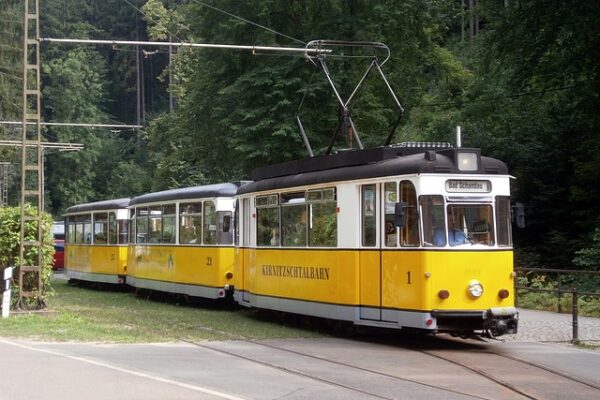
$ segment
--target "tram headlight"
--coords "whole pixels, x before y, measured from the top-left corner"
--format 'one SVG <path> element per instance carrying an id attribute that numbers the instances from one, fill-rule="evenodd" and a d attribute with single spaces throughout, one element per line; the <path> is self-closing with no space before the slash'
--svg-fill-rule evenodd
<path id="1" fill-rule="evenodd" d="M 484 290 L 483 286 L 480 282 L 476 280 L 472 280 L 469 284 L 468 288 L 468 292 L 472 298 L 478 298 L 483 294 Z"/>
<path id="2" fill-rule="evenodd" d="M 457 166 L 460 171 L 476 171 L 479 169 L 478 162 L 478 157 L 477 153 L 471 152 L 459 152 L 457 155 Z"/>

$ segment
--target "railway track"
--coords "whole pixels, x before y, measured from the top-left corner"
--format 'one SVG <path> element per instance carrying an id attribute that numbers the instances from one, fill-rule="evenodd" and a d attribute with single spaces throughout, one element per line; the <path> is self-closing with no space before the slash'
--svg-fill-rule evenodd
<path id="1" fill-rule="evenodd" d="M 320 369 L 344 369 L 355 372 L 367 382 L 377 379 L 397 381 L 403 385 L 416 385 L 424 390 L 432 390 L 451 398 L 480 399 L 494 400 L 503 399 L 528 399 L 532 400 L 561 399 L 569 392 L 571 398 L 584 399 L 600 399 L 600 386 L 586 382 L 546 366 L 476 346 L 457 349 L 448 348 L 450 342 L 433 350 L 424 348 L 418 344 L 404 347 L 403 351 L 417 353 L 460 368 L 471 376 L 470 382 L 459 382 L 450 386 L 447 382 L 440 384 L 432 383 L 430 379 L 415 377 L 406 372 L 399 371 L 391 372 L 362 365 L 360 360 L 349 362 L 327 356 L 279 346 L 271 343 L 238 337 L 231 338 L 243 343 L 270 349 L 274 352 L 281 352 L 321 362 Z M 277 358 L 259 357 L 232 349 L 220 347 L 207 343 L 187 342 L 191 344 L 293 374 L 352 391 L 358 394 L 388 400 L 406 398 L 406 393 L 397 395 L 381 392 L 377 386 L 366 387 L 358 382 L 348 382 L 338 378 L 336 374 L 326 375 L 314 373 L 312 369 L 304 369 L 288 365 Z M 457 370 L 449 369 L 439 363 L 435 366 L 448 374 L 457 374 Z M 486 389 L 481 386 L 481 381 L 487 381 Z M 398 350 L 397 345 L 389 351 Z"/>
<path id="2" fill-rule="evenodd" d="M 258 346 L 267 347 L 277 351 L 289 353 L 331 364 L 335 366 L 349 368 L 357 371 L 421 386 L 430 389 L 439 390 L 448 394 L 455 394 L 458 398 L 471 399 L 492 400 L 487 398 L 422 382 L 415 380 L 392 375 L 354 365 L 347 363 L 331 360 L 310 354 L 284 348 L 261 342 L 245 339 L 237 339 L 238 341 Z M 316 374 L 303 371 L 299 369 L 286 367 L 275 363 L 261 360 L 236 353 L 236 352 L 218 348 L 205 343 L 186 341 L 187 343 L 234 357 L 239 358 L 268 367 L 341 388 L 349 390 L 362 395 L 366 395 L 375 398 L 387 400 L 396 400 L 400 398 L 383 395 L 367 390 L 363 389 L 356 385 L 352 385 L 319 376 Z"/>
<path id="3" fill-rule="evenodd" d="M 587 383 L 541 365 L 496 353 L 483 352 L 475 356 L 471 354 L 442 354 L 438 351 L 432 351 L 418 350 L 421 352 L 437 359 L 445 361 L 468 370 L 515 393 L 523 398 L 534 400 L 557 399 L 564 399 L 564 392 L 574 393 L 573 398 L 580 399 L 595 399 L 600 398 L 600 389 L 594 385 Z"/>

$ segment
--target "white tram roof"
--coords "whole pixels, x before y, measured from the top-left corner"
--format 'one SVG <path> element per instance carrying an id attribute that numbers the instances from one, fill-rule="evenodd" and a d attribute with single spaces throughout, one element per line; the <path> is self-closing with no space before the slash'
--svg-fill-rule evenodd
<path id="1" fill-rule="evenodd" d="M 132 199 L 129 204 L 130 206 L 149 203 L 155 203 L 176 200 L 180 200 L 204 198 L 231 197 L 235 195 L 238 188 L 246 184 L 248 181 L 238 181 L 240 182 L 227 183 L 223 183 L 208 185 L 174 189 L 151 193 L 138 196 Z"/>
<path id="2" fill-rule="evenodd" d="M 76 205 L 70 207 L 65 210 L 65 215 L 70 214 L 103 210 L 124 209 L 128 206 L 130 202 L 130 198 L 123 198 L 119 199 L 113 199 L 101 201 L 87 203 Z"/>

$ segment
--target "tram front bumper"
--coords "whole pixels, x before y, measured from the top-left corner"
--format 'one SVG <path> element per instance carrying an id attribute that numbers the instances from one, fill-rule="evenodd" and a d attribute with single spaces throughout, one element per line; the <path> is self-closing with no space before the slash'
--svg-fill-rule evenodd
<path id="1" fill-rule="evenodd" d="M 490 332 L 492 336 L 496 337 L 505 334 L 516 334 L 518 327 L 518 319 L 519 315 L 515 307 L 498 307 L 496 308 L 492 308 L 487 311 L 484 325 L 484 329 Z"/>
<path id="2" fill-rule="evenodd" d="M 518 313 L 515 307 L 497 307 L 486 310 L 432 310 L 431 316 L 436 318 L 438 330 L 442 332 L 458 332 L 482 330 L 487 332 L 492 336 L 496 337 L 506 334 L 516 334 L 518 326 Z"/>

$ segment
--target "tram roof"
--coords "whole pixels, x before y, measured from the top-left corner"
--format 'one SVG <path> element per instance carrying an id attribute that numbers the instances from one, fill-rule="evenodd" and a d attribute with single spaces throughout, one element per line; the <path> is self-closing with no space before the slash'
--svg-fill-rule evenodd
<path id="1" fill-rule="evenodd" d="M 505 163 L 493 158 L 481 156 L 479 149 L 469 148 L 403 147 L 389 146 L 363 150 L 351 151 L 325 156 L 319 156 L 307 159 L 293 161 L 256 169 L 252 173 L 253 182 L 246 185 L 238 190 L 239 194 L 326 183 L 400 175 L 433 173 L 456 174 L 477 174 L 508 175 L 508 169 Z M 462 171 L 457 168 L 457 153 L 476 153 L 479 167 L 477 171 Z"/>
<path id="2" fill-rule="evenodd" d="M 89 212 L 99 210 L 124 209 L 129 205 L 130 199 L 128 198 L 122 198 L 120 199 L 115 199 L 93 202 L 76 205 L 70 207 L 65 210 L 65 214 L 70 214 L 84 212 Z"/>
<path id="3" fill-rule="evenodd" d="M 179 200 L 200 198 L 233 197 L 236 193 L 239 187 L 247 183 L 246 181 L 241 181 L 239 182 L 214 184 L 210 185 L 199 186 L 174 189 L 140 195 L 131 200 L 130 205 L 160 202 L 175 200 Z"/>

